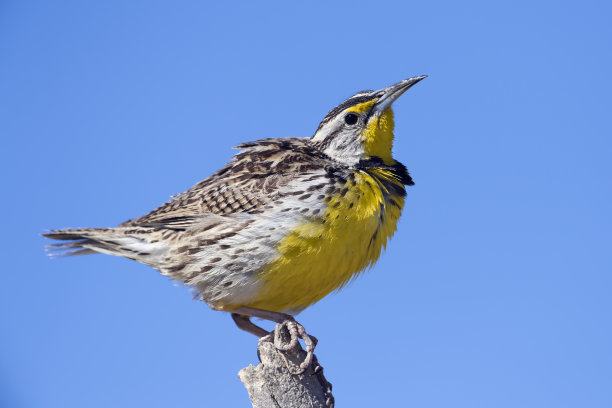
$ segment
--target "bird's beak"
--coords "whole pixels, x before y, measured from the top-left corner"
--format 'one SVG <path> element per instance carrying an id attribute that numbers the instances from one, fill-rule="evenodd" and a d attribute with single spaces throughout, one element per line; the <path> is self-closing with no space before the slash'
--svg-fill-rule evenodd
<path id="1" fill-rule="evenodd" d="M 373 112 L 381 114 L 397 99 L 406 91 L 414 85 L 428 76 L 424 75 L 406 79 L 390 86 L 382 89 L 377 92 L 381 95 L 376 103 L 373 108 Z"/>

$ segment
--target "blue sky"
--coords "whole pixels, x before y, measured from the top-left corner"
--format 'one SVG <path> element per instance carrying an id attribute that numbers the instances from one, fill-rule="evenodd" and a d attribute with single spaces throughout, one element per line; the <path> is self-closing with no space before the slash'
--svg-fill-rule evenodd
<path id="1" fill-rule="evenodd" d="M 314 5 L 146 1 L 4 1 L 0 5 L 0 155 L 3 223 L 0 298 L 0 405 L 18 407 L 250 406 L 236 372 L 256 360 L 256 338 L 237 329 L 228 315 L 213 311 L 149 267 L 128 260 L 100 255 L 49 261 L 39 233 L 48 228 L 115 225 L 150 210 L 214 172 L 232 156 L 231 145 L 264 137 L 311 136 L 326 111 L 358 90 L 382 87 L 413 75 L 430 75 L 396 102 L 396 158 L 406 165 L 417 183 L 410 190 L 399 229 L 379 263 L 339 294 L 330 296 L 301 314 L 300 321 L 321 340 L 316 352 L 334 386 L 338 406 L 477 407 L 612 407 L 611 195 L 612 10 L 608 1 L 321 2 Z"/>

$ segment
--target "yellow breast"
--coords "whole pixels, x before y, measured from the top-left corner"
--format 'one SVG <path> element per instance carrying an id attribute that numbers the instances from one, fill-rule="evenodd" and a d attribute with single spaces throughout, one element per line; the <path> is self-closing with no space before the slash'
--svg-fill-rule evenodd
<path id="1" fill-rule="evenodd" d="M 263 284 L 256 298 L 246 306 L 275 311 L 297 312 L 318 301 L 331 292 L 342 287 L 367 267 L 372 266 L 378 258 L 387 241 L 393 234 L 404 203 L 403 197 L 388 190 L 384 187 L 385 181 L 401 185 L 391 174 L 381 169 L 375 169 L 367 172 L 355 172 L 354 180 L 349 180 L 337 195 L 328 197 L 328 207 L 321 219 L 303 224 L 288 234 L 278 245 L 279 256 L 259 276 Z"/>

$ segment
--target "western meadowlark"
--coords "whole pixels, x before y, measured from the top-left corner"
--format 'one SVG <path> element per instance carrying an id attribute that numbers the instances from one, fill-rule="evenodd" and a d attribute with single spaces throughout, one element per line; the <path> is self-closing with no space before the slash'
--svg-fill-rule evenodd
<path id="1" fill-rule="evenodd" d="M 294 346 L 301 337 L 305 342 L 308 354 L 302 368 L 308 367 L 315 346 L 302 327 L 291 317 L 333 291 L 341 288 L 367 267 L 375 263 L 387 241 L 393 234 L 404 203 L 405 187 L 413 182 L 405 166 L 392 157 L 394 121 L 391 105 L 400 95 L 426 76 L 416 76 L 377 91 L 361 91 L 341 103 L 326 115 L 311 138 L 264 139 L 239 145 L 240 152 L 223 168 L 148 214 L 125 222 L 114 228 L 94 228 L 53 230 L 43 235 L 48 238 L 70 241 L 48 246 L 67 255 L 101 253 L 121 256 L 147 264 L 175 280 L 195 289 L 199 297 L 215 310 L 229 311 L 238 327 L 260 337 L 267 336 L 268 332 L 251 322 L 251 316 L 287 324 Z"/>

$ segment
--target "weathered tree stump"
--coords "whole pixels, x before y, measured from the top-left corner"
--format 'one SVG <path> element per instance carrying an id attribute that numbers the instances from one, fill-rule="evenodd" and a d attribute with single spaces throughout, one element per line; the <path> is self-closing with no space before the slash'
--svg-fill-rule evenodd
<path id="1" fill-rule="evenodd" d="M 238 374 L 249 394 L 253 408 L 295 408 L 300 407 L 333 408 L 334 404 L 334 399 L 331 393 L 331 385 L 323 375 L 323 370 L 315 356 L 310 367 L 305 370 L 300 369 L 300 363 L 304 361 L 306 353 L 300 346 L 288 351 L 279 351 L 275 345 L 287 345 L 290 340 L 290 335 L 285 326 L 279 324 L 275 327 L 274 336 L 274 341 L 260 341 L 258 345 L 258 355 L 261 363 L 256 366 L 250 365 L 242 369 Z"/>

